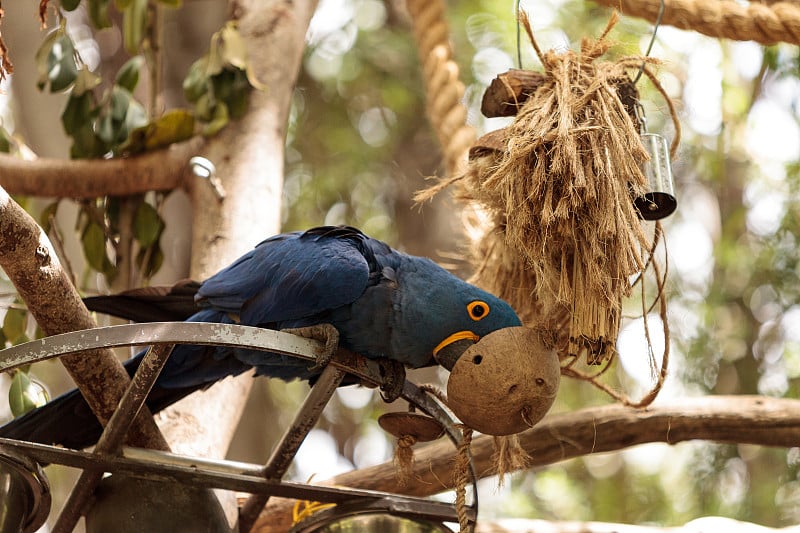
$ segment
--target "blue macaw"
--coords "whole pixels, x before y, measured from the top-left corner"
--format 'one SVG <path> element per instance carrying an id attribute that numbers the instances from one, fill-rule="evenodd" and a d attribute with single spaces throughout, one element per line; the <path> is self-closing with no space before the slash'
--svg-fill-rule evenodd
<path id="1" fill-rule="evenodd" d="M 331 325 L 338 334 L 338 345 L 367 357 L 413 368 L 435 364 L 447 350 L 450 361 L 466 349 L 464 341 L 474 341 L 498 329 L 522 325 L 509 304 L 449 273 L 428 259 L 404 254 L 352 227 L 324 227 L 273 236 L 203 283 L 179 283 L 165 295 L 156 289 L 133 290 L 120 296 L 88 298 L 88 307 L 138 320 L 182 320 L 241 324 L 318 335 L 320 325 Z M 252 350 L 190 345 L 176 346 L 146 403 L 154 413 L 196 390 L 205 388 L 217 381 L 254 368 L 257 376 L 277 377 L 286 380 L 301 379 L 313 381 L 321 371 L 321 365 L 311 366 L 300 359 Z M 76 389 L 0 427 L 0 436 L 77 448 L 87 447 L 98 439 L 101 427 Z M 142 353 L 124 363 L 130 374 L 134 373 L 142 357 Z"/>

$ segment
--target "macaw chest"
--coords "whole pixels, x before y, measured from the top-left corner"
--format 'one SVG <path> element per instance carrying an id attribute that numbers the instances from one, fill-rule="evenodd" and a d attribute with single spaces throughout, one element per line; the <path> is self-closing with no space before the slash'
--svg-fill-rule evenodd
<path id="1" fill-rule="evenodd" d="M 404 323 L 404 309 L 397 283 L 392 280 L 383 280 L 377 284 L 368 287 L 362 296 L 352 303 L 331 313 L 330 321 L 340 332 L 340 342 L 343 347 L 370 358 L 382 357 L 397 360 L 409 366 L 416 367 L 428 365 L 431 357 L 431 350 L 426 346 L 421 346 L 416 337 L 422 331 L 412 332 Z"/>

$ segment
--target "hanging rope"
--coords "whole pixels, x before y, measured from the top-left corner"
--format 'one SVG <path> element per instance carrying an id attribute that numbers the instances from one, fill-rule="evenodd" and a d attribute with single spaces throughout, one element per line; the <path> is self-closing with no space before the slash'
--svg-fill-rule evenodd
<path id="1" fill-rule="evenodd" d="M 423 76 L 426 87 L 427 111 L 429 119 L 441 146 L 448 176 L 459 174 L 466 168 L 468 151 L 476 138 L 474 129 L 466 123 L 467 111 L 462 102 L 465 89 L 459 78 L 458 66 L 453 59 L 452 49 L 448 40 L 449 29 L 445 19 L 445 0 L 407 0 L 407 6 L 413 22 L 413 29 L 422 65 Z"/>
<path id="2" fill-rule="evenodd" d="M 469 480 L 470 448 L 473 434 L 473 430 L 467 426 L 459 425 L 462 432 L 462 440 L 458 447 L 454 471 L 454 483 L 456 495 L 455 505 L 459 521 L 459 533 L 465 533 L 473 531 L 467 514 L 466 497 L 466 487 Z"/>
<path id="3" fill-rule="evenodd" d="M 793 44 L 800 44 L 800 5 L 790 1 L 760 3 L 752 1 L 744 5 L 733 0 L 669 0 L 666 5 L 662 23 L 684 29 L 696 31 L 709 36 L 743 41 L 751 40 L 764 44 L 773 44 L 781 41 Z M 651 22 L 655 22 L 659 8 L 659 0 L 597 0 L 600 4 L 617 9 L 627 15 L 643 18 Z"/>

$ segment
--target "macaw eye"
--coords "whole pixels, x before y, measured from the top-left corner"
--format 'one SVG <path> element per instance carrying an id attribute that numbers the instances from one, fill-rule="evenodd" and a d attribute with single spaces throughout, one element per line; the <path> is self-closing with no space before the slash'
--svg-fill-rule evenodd
<path id="1" fill-rule="evenodd" d="M 475 321 L 479 321 L 489 314 L 489 305 L 482 301 L 477 300 L 472 302 L 467 305 L 467 310 L 469 315 L 471 319 Z"/>

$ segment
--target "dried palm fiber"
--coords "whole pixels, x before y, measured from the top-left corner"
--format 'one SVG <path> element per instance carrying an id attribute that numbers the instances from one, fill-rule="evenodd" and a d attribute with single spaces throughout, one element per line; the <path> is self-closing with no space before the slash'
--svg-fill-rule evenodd
<path id="1" fill-rule="evenodd" d="M 527 322 L 541 323 L 557 331 L 559 354 L 575 356 L 586 352 L 590 362 L 601 362 L 612 355 L 619 328 L 622 299 L 631 293 L 630 276 L 643 270 L 650 245 L 631 198 L 645 193 L 645 177 L 640 167 L 648 158 L 637 127 L 618 96 L 618 89 L 627 79 L 627 71 L 641 68 L 642 62 L 657 63 L 655 59 L 632 57 L 613 62 L 597 61 L 612 45 L 605 37 L 618 19 L 615 13 L 599 40 L 583 39 L 580 52 L 540 53 L 525 18 L 523 22 L 542 61 L 546 78 L 533 95 L 521 106 L 513 123 L 505 129 L 501 152 L 471 153 L 471 165 L 462 181 L 464 196 L 480 203 L 495 229 L 486 232 L 478 247 L 481 259 L 476 280 L 511 302 Z"/>

